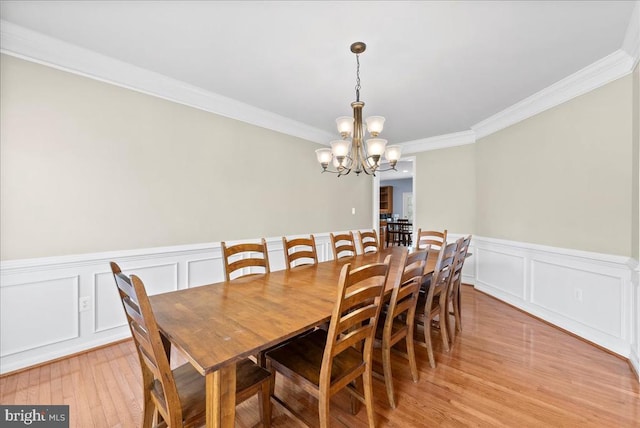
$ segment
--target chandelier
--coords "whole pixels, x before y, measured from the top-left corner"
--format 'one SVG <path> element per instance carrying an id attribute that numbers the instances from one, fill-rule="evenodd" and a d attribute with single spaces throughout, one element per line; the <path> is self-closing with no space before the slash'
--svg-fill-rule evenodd
<path id="1" fill-rule="evenodd" d="M 355 42 L 349 48 L 356 56 L 357 68 L 355 89 L 356 93 L 356 101 L 352 102 L 353 117 L 345 116 L 336 119 L 337 127 L 342 139 L 331 141 L 331 149 L 323 148 L 316 150 L 317 159 L 325 172 L 337 173 L 338 177 L 349 174 L 352 170 L 357 175 L 363 172 L 368 175 L 375 176 L 375 172 L 380 171 L 396 170 L 395 166 L 401 155 L 401 147 L 397 145 L 387 146 L 387 140 L 377 138 L 382 131 L 385 119 L 381 116 L 372 116 L 365 119 L 367 130 L 372 138 L 363 142 L 364 130 L 362 119 L 362 110 L 365 102 L 360 101 L 360 68 L 359 55 L 365 51 L 366 45 L 362 42 Z M 386 169 L 380 169 L 380 161 L 383 153 L 391 166 Z M 331 163 L 333 170 L 329 167 Z"/>

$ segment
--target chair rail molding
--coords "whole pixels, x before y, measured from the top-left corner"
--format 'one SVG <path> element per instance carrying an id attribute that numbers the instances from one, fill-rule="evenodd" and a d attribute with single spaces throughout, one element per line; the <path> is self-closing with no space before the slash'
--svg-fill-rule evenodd
<path id="1" fill-rule="evenodd" d="M 632 271 L 629 257 L 552 247 L 535 244 L 482 237 L 474 237 L 476 250 L 475 288 L 488 294 L 630 360 L 633 360 L 633 347 L 638 338 L 633 325 L 638 302 L 633 298 Z"/>

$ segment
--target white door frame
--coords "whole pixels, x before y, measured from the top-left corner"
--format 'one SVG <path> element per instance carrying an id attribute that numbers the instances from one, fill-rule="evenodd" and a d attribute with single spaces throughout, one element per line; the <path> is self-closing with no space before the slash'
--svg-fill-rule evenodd
<path id="1" fill-rule="evenodd" d="M 373 191 L 373 205 L 372 209 L 373 215 L 372 227 L 377 232 L 379 232 L 380 225 L 379 216 L 380 218 L 379 209 L 379 198 L 380 180 L 379 173 L 373 177 L 372 193 Z M 416 177 L 417 173 L 416 162 L 416 156 L 408 156 L 401 158 L 401 161 L 411 161 L 412 169 L 411 173 L 412 177 L 413 205 L 414 210 L 413 217 L 413 235 L 417 234 L 417 229 L 415 219 L 417 218 L 416 201 L 416 184 L 417 182 Z"/>

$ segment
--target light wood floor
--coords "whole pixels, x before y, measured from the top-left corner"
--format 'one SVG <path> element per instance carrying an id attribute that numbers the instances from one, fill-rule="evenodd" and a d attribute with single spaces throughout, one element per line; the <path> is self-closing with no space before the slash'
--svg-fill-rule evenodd
<path id="1" fill-rule="evenodd" d="M 393 356 L 397 409 L 388 408 L 383 382 L 374 380 L 377 420 L 379 427 L 485 426 L 490 427 L 640 427 L 640 387 L 627 362 L 529 316 L 505 304 L 465 286 L 463 290 L 463 333 L 457 336 L 453 349 L 448 353 L 441 352 L 439 336 L 435 334 L 437 369 L 429 368 L 425 348 L 417 347 L 420 381 L 414 384 L 401 358 Z M 70 404 L 71 427 L 138 427 L 141 415 L 141 399 L 139 366 L 132 343 L 128 341 L 60 361 L 0 378 L 0 404 Z M 298 408 L 311 426 L 317 426 L 317 401 L 278 376 L 277 393 Z M 355 416 L 348 412 L 349 398 L 341 393 L 332 400 L 332 427 L 366 427 L 365 409 Z M 255 426 L 259 420 L 257 401 L 255 397 L 238 406 L 237 427 Z M 295 422 L 276 405 L 272 424 L 277 427 L 291 427 Z"/>

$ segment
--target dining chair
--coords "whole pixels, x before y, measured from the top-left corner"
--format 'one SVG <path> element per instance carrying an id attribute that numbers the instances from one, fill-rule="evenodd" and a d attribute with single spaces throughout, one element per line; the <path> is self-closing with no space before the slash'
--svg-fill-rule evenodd
<path id="1" fill-rule="evenodd" d="M 311 234 L 309 238 L 299 238 L 289 239 L 285 237 L 282 237 L 285 260 L 285 266 L 287 270 L 296 267 L 306 265 L 318 265 L 318 259 L 316 245 L 314 236 Z"/>
<path id="2" fill-rule="evenodd" d="M 448 309 L 446 305 L 447 293 L 452 274 L 452 269 L 455 256 L 457 252 L 457 241 L 445 246 L 439 253 L 432 279 L 429 289 L 424 294 L 420 294 L 416 308 L 415 323 L 423 329 L 424 337 L 424 342 L 418 341 L 418 344 L 427 348 L 430 365 L 433 369 L 436 367 L 431 337 L 431 333 L 432 325 L 437 317 L 444 351 L 449 351 L 449 337 L 447 333 L 447 323 Z"/>
<path id="3" fill-rule="evenodd" d="M 415 241 L 415 248 L 419 250 L 429 245 L 430 250 L 429 258 L 437 258 L 447 241 L 447 232 L 446 228 L 443 232 L 435 231 L 424 231 L 419 228 Z M 430 285 L 432 277 L 432 273 L 427 273 L 423 279 L 422 289 L 426 293 Z"/>
<path id="4" fill-rule="evenodd" d="M 435 231 L 424 231 L 419 227 L 415 242 L 415 248 L 419 250 L 425 248 L 426 244 L 430 246 L 432 250 L 440 250 L 444 243 L 446 245 L 447 237 L 447 232 L 446 228 L 443 232 Z"/>
<path id="5" fill-rule="evenodd" d="M 362 254 L 365 254 L 369 252 L 373 253 L 379 251 L 380 245 L 379 247 L 378 237 L 374 229 L 370 231 L 358 231 L 358 235 L 362 250 Z"/>
<path id="6" fill-rule="evenodd" d="M 352 257 L 357 254 L 353 232 L 347 232 L 349 233 L 336 234 L 330 233 L 330 238 L 334 256 L 335 260 L 345 257 Z"/>
<path id="7" fill-rule="evenodd" d="M 197 426 L 203 424 L 206 418 L 206 398 L 205 377 L 194 368 L 190 363 L 186 363 L 172 370 L 169 361 L 171 343 L 161 334 L 142 280 L 134 275 L 127 277 L 116 263 L 111 261 L 110 265 L 133 338 L 142 371 L 143 384 L 143 427 L 160 426 L 166 425 L 170 427 Z M 236 403 L 240 403 L 256 394 L 259 396 L 259 405 L 264 426 L 270 426 L 271 415 L 270 390 L 271 373 L 247 359 L 237 362 L 236 383 Z"/>
<path id="8" fill-rule="evenodd" d="M 461 291 L 462 271 L 467 255 L 472 236 L 470 235 L 459 239 L 458 249 L 453 266 L 453 275 L 451 281 L 451 308 L 454 316 L 455 324 L 455 331 L 462 332 L 461 315 Z M 452 336 L 455 332 L 451 332 Z"/>
<path id="9" fill-rule="evenodd" d="M 397 222 L 388 221 L 387 223 L 386 238 L 387 236 L 386 243 L 387 247 L 396 245 L 400 245 L 401 241 L 401 233 L 402 225 Z"/>
<path id="10" fill-rule="evenodd" d="M 404 251 L 401 261 L 403 271 L 394 285 L 386 311 L 382 312 L 378 321 L 376 332 L 376 339 L 374 347 L 381 349 L 385 387 L 390 406 L 396 408 L 394 396 L 393 382 L 391 364 L 391 349 L 402 340 L 405 340 L 406 353 L 398 353 L 408 360 L 413 382 L 418 382 L 418 373 L 414 345 L 414 321 L 416 308 L 421 282 L 427 259 L 428 254 L 426 250 L 420 250 L 410 253 Z"/>
<path id="11" fill-rule="evenodd" d="M 409 221 L 408 219 L 398 219 L 399 227 L 399 240 L 401 245 L 406 246 L 411 246 L 412 244 L 413 225 Z"/>
<path id="12" fill-rule="evenodd" d="M 226 242 L 221 242 L 223 266 L 225 274 L 225 281 L 231 281 L 231 274 L 241 269 L 256 267 L 264 269 L 264 273 L 270 273 L 270 268 L 268 254 L 268 250 L 266 241 L 263 237 L 260 243 L 244 243 L 227 246 Z M 249 275 L 256 274 L 253 272 L 237 275 L 234 279 Z M 256 257 L 256 255 L 261 255 L 261 257 Z"/>
<path id="13" fill-rule="evenodd" d="M 318 329 L 266 353 L 267 367 L 272 373 L 274 385 L 277 371 L 318 398 L 320 427 L 325 428 L 329 426 L 329 406 L 331 396 L 345 388 L 352 396 L 352 413 L 356 410 L 354 398 L 365 404 L 369 427 L 375 427 L 373 400 L 372 377 L 372 352 L 376 322 L 379 316 L 382 299 L 389 270 L 390 255 L 381 263 L 370 264 L 352 270 L 349 262 L 342 267 L 338 285 L 337 300 L 332 313 L 328 331 Z M 296 411 L 283 400 L 273 394 L 273 398 L 296 416 Z"/>

